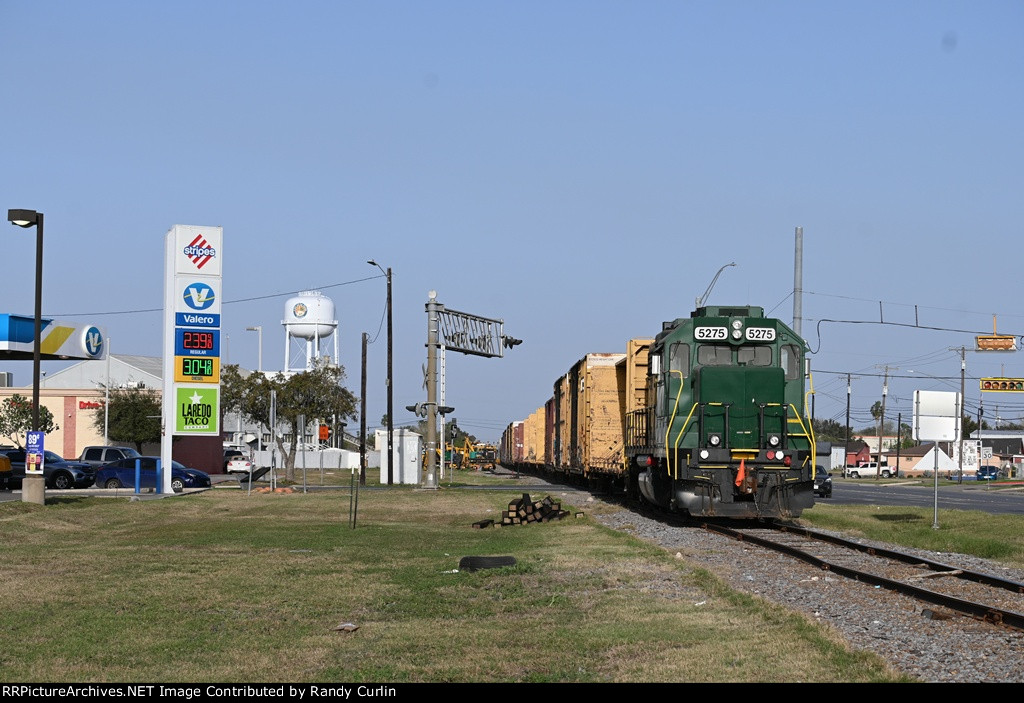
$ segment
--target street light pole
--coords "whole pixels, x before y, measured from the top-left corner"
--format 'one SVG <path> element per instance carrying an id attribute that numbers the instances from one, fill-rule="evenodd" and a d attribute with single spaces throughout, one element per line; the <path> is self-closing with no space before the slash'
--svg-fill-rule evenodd
<path id="1" fill-rule="evenodd" d="M 258 367 L 257 371 L 262 373 L 262 326 L 254 326 L 245 328 L 248 331 L 256 331 L 258 334 Z"/>
<path id="2" fill-rule="evenodd" d="M 245 328 L 248 331 L 256 331 L 258 334 L 258 367 L 257 371 L 262 375 L 262 326 L 254 326 Z M 257 444 L 257 452 L 262 453 L 262 426 L 261 422 L 258 429 Z M 239 418 L 242 417 L 239 413 Z M 240 418 L 239 423 L 241 422 Z"/>
<path id="3" fill-rule="evenodd" d="M 33 360 L 33 390 L 32 413 L 32 431 L 38 431 L 40 424 L 39 400 L 40 394 L 41 328 L 43 245 L 44 214 L 33 210 L 9 209 L 8 218 L 11 223 L 24 228 L 36 226 L 35 306 Z"/>
<path id="4" fill-rule="evenodd" d="M 42 282 L 44 214 L 33 210 L 15 209 L 8 209 L 8 219 L 11 223 L 24 228 L 36 226 L 35 306 L 34 322 L 32 422 L 32 431 L 37 432 L 40 428 L 40 391 Z M 38 474 L 26 475 L 23 481 L 22 498 L 23 502 L 31 502 L 45 505 L 45 481 L 41 472 Z"/>
<path id="5" fill-rule="evenodd" d="M 392 270 L 389 266 L 386 271 L 372 258 L 367 263 L 377 267 L 386 275 L 387 283 L 387 297 L 386 302 L 387 320 L 387 420 L 388 466 L 388 485 L 393 485 L 394 462 L 393 439 L 394 430 L 393 417 L 393 365 L 392 320 Z"/>

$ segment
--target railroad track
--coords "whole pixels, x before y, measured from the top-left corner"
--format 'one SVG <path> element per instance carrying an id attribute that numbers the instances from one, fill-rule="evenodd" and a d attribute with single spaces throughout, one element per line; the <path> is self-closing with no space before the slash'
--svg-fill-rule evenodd
<path id="1" fill-rule="evenodd" d="M 950 611 L 1016 630 L 1024 630 L 1024 584 L 987 573 L 963 569 L 898 551 L 865 545 L 856 541 L 800 527 L 778 523 L 756 528 L 726 526 L 718 523 L 703 522 L 699 525 L 709 531 L 779 552 L 816 566 L 829 572 L 899 593 Z M 948 613 L 934 611 L 935 617 L 945 617 Z"/>
<path id="2" fill-rule="evenodd" d="M 960 614 L 1017 631 L 1024 631 L 1024 583 L 1003 578 L 993 574 L 960 568 L 918 556 L 886 548 L 867 545 L 857 541 L 777 521 L 760 524 L 756 527 L 745 527 L 659 511 L 646 504 L 630 504 L 619 496 L 602 496 L 605 501 L 618 504 L 627 510 L 675 527 L 696 527 L 741 541 L 766 548 L 803 561 L 827 572 L 898 593 L 944 610 L 934 610 L 930 614 L 938 619 Z"/>

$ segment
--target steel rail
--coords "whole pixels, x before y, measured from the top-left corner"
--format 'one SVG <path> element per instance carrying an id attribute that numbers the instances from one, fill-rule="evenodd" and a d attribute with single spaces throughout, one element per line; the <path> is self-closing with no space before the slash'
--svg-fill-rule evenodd
<path id="1" fill-rule="evenodd" d="M 796 558 L 825 570 L 859 581 L 871 584 L 973 617 L 990 623 L 1003 625 L 1018 630 L 1024 630 L 1024 614 L 966 600 L 932 591 L 898 581 L 827 561 L 795 547 L 713 523 L 702 523 L 703 529 L 741 541 L 750 542 Z M 869 549 L 861 550 L 856 542 L 848 544 L 858 546 L 858 551 L 864 551 L 871 555 L 879 555 L 890 550 Z M 840 546 L 849 546 L 840 540 L 834 543 Z M 909 561 L 911 555 L 903 555 Z"/>
<path id="2" fill-rule="evenodd" d="M 959 578 L 1018 593 L 1024 594 L 1024 583 L 1003 578 L 989 574 L 967 570 L 924 558 L 884 548 L 870 546 L 845 538 L 819 532 L 806 528 L 778 523 L 772 523 L 772 528 L 784 532 L 788 532 L 852 549 L 868 554 L 909 564 L 925 566 L 933 571 L 941 573 L 947 572 Z"/>

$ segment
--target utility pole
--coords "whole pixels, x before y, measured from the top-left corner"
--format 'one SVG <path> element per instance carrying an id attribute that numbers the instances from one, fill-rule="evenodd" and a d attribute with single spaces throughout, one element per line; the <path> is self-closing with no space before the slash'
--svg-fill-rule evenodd
<path id="1" fill-rule="evenodd" d="M 367 333 L 363 331 L 361 341 L 361 350 L 362 354 L 361 363 L 361 384 L 360 439 L 360 471 L 359 484 L 365 487 L 366 481 L 366 396 L 367 372 Z M 388 457 L 389 465 L 389 477 L 391 474 L 391 465 L 392 457 L 389 453 Z"/>
<path id="2" fill-rule="evenodd" d="M 851 381 L 851 376 L 848 372 L 847 377 L 847 393 L 846 416 L 846 436 L 844 450 L 844 476 L 845 474 L 845 467 L 848 462 L 849 447 L 850 441 L 850 419 L 851 397 L 852 390 Z"/>
<path id="3" fill-rule="evenodd" d="M 899 470 L 901 450 L 901 434 L 902 414 L 898 412 L 897 426 L 897 440 L 896 448 L 897 450 L 896 469 L 897 473 Z"/>
<path id="4" fill-rule="evenodd" d="M 426 307 L 428 318 L 428 336 L 427 387 L 427 432 L 426 441 L 427 463 L 422 484 L 425 489 L 438 489 L 437 478 L 437 457 L 435 453 L 437 446 L 437 363 L 438 349 L 440 345 L 439 332 L 438 309 L 439 304 L 436 299 L 436 292 L 432 290 L 428 294 L 428 300 Z"/>
<path id="5" fill-rule="evenodd" d="M 963 454 L 964 448 L 963 427 L 962 418 L 958 418 L 961 428 L 959 444 L 958 469 L 958 482 L 962 484 L 963 472 Z M 959 350 L 961 363 L 960 396 L 963 400 L 965 391 L 965 347 L 962 346 Z"/>
<path id="6" fill-rule="evenodd" d="M 802 227 L 796 227 L 795 234 L 795 253 L 794 276 L 793 319 L 793 329 L 797 335 L 802 336 L 802 265 L 803 243 L 803 231 Z"/>
<path id="7" fill-rule="evenodd" d="M 394 448 L 394 419 L 393 396 L 393 344 L 392 311 L 393 304 L 392 291 L 392 270 L 390 265 L 387 269 L 387 364 L 387 411 L 388 415 L 387 432 L 387 440 L 389 461 L 388 484 L 392 486 L 394 478 L 394 463 L 395 459 Z"/>
<path id="8" fill-rule="evenodd" d="M 881 473 L 882 453 L 882 439 L 884 426 L 885 412 L 885 407 L 888 389 L 887 384 L 889 370 L 897 370 L 896 367 L 892 367 L 884 366 L 884 377 L 882 393 L 881 408 L 878 431 L 878 459 L 876 463 L 876 479 L 880 478 Z"/>

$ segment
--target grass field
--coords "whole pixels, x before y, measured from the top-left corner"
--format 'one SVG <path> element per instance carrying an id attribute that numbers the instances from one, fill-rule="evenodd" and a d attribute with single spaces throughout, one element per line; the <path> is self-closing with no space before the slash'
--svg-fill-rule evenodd
<path id="1" fill-rule="evenodd" d="M 549 523 L 485 529 L 472 529 L 472 522 L 497 516 L 517 494 L 488 489 L 460 490 L 443 483 L 435 492 L 397 487 L 360 492 L 357 529 L 349 528 L 349 499 L 343 490 L 285 494 L 247 494 L 236 487 L 149 501 L 71 496 L 51 499 L 46 506 L 15 502 L 0 504 L 1 554 L 5 577 L 0 584 L 0 679 L 6 682 L 682 682 L 900 681 L 874 655 L 848 652 L 831 631 L 783 609 L 725 588 L 714 576 L 630 536 L 604 528 L 589 516 L 594 505 L 572 505 L 573 517 Z M 516 566 L 470 572 L 457 570 L 461 556 L 512 555 Z M 488 475 L 455 475 L 452 484 L 499 482 Z"/>

